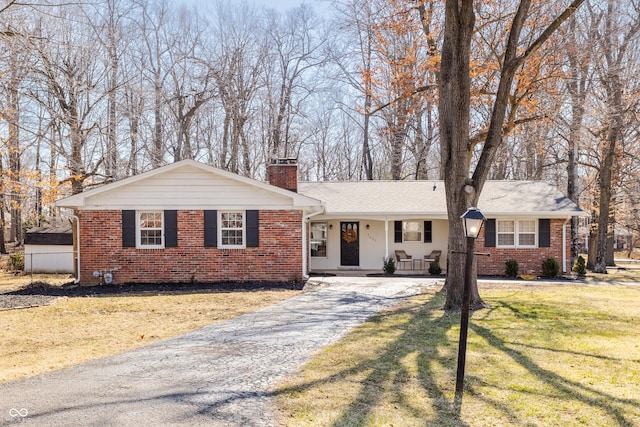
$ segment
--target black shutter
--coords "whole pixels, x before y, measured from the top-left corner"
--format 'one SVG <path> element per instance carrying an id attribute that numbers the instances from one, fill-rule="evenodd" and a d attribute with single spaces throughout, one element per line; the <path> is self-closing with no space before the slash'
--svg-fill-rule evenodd
<path id="1" fill-rule="evenodd" d="M 424 221 L 424 243 L 432 243 L 432 221 Z"/>
<path id="2" fill-rule="evenodd" d="M 204 210 L 204 247 L 217 247 L 217 210 Z"/>
<path id="3" fill-rule="evenodd" d="M 394 221 L 394 242 L 397 243 L 402 243 L 402 221 Z"/>
<path id="4" fill-rule="evenodd" d="M 247 210 L 246 213 L 246 230 L 247 234 L 246 239 L 246 247 L 259 247 L 259 210 Z"/>
<path id="5" fill-rule="evenodd" d="M 551 246 L 550 223 L 550 219 L 539 219 L 539 226 L 538 247 L 549 247 Z"/>
<path id="6" fill-rule="evenodd" d="M 122 247 L 136 247 L 136 228 L 135 224 L 136 220 L 136 215 L 134 210 L 122 210 Z"/>
<path id="7" fill-rule="evenodd" d="M 178 230 L 177 223 L 177 210 L 164 210 L 164 219 L 165 247 L 177 247 L 178 243 L 177 230 Z"/>
<path id="8" fill-rule="evenodd" d="M 485 223 L 485 236 L 484 243 L 485 241 L 484 247 L 496 247 L 496 219 L 488 219 Z"/>

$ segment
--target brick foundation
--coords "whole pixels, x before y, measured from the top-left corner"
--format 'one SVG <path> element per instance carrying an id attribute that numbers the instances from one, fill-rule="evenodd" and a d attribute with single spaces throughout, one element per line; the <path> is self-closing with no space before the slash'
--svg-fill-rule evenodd
<path id="1" fill-rule="evenodd" d="M 562 274 L 562 230 L 565 220 L 559 219 L 552 219 L 550 225 L 551 247 L 529 248 L 506 248 L 484 247 L 484 230 L 477 239 L 475 247 L 477 252 L 490 253 L 491 257 L 477 257 L 477 266 L 479 275 L 495 276 L 504 276 L 505 272 L 505 264 L 507 260 L 514 259 L 518 261 L 519 269 L 519 274 L 523 274 L 542 275 L 542 264 L 544 260 L 550 257 L 555 258 L 560 267 L 560 274 Z M 567 230 L 566 243 L 567 252 L 566 256 L 568 261 L 570 256 L 570 234 Z M 571 265 L 567 265 L 567 269 L 571 270 Z"/>
<path id="2" fill-rule="evenodd" d="M 301 212 L 279 211 L 260 211 L 259 246 L 245 249 L 204 248 L 203 210 L 178 211 L 178 247 L 159 249 L 122 248 L 122 213 L 118 210 L 104 211 L 82 211 L 78 214 L 80 221 L 80 283 L 85 285 L 98 283 L 99 279 L 94 278 L 92 273 L 97 270 L 118 269 L 113 273 L 114 283 L 170 283 L 240 281 L 297 281 L 302 279 L 302 265 L 301 230 L 302 216 Z"/>

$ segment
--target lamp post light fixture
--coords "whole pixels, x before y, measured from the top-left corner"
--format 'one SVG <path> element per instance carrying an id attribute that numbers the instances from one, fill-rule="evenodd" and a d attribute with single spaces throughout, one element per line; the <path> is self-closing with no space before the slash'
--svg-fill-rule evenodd
<path id="1" fill-rule="evenodd" d="M 464 380 L 466 353 L 467 334 L 468 330 L 471 282 L 473 271 L 473 263 L 475 239 L 477 238 L 486 219 L 480 210 L 474 207 L 470 207 L 462 216 L 464 231 L 467 243 L 463 296 L 463 300 L 461 316 L 459 346 L 455 394 L 458 399 L 462 398 Z"/>

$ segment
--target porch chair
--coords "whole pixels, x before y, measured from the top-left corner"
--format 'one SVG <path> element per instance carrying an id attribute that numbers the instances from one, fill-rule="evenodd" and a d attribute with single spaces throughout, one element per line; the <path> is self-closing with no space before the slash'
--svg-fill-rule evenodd
<path id="1" fill-rule="evenodd" d="M 434 250 L 429 254 L 424 256 L 424 264 L 425 266 L 429 266 L 432 262 L 437 262 L 439 266 L 439 263 L 442 252 L 441 250 Z M 429 267 L 424 267 L 427 268 Z"/>
<path id="2" fill-rule="evenodd" d="M 413 266 L 413 262 L 412 255 L 408 255 L 404 250 L 395 250 L 395 252 L 396 260 L 400 269 L 404 263 L 408 263 L 412 266 Z"/>

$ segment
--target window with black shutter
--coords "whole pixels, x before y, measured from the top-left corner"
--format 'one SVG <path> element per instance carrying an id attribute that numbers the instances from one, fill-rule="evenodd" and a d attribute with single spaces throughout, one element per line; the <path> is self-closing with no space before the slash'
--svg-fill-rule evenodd
<path id="1" fill-rule="evenodd" d="M 432 221 L 424 221 L 424 240 L 423 238 L 424 243 L 432 243 L 433 238 L 432 235 Z"/>
<path id="2" fill-rule="evenodd" d="M 177 233 L 178 229 L 177 220 L 177 210 L 165 210 L 164 213 L 164 243 L 165 247 L 178 247 L 178 237 Z"/>
<path id="3" fill-rule="evenodd" d="M 204 210 L 204 247 L 217 247 L 217 230 L 218 226 L 217 219 L 217 210 Z"/>
<path id="4" fill-rule="evenodd" d="M 487 219 L 485 223 L 485 228 L 484 243 L 485 247 L 496 247 L 496 219 Z"/>
<path id="5" fill-rule="evenodd" d="M 247 233 L 246 240 L 246 247 L 259 247 L 259 211 L 255 210 L 247 210 L 246 213 L 246 229 Z"/>
<path id="6" fill-rule="evenodd" d="M 550 219 L 539 219 L 538 226 L 538 243 L 539 247 L 550 247 L 551 245 Z"/>
<path id="7" fill-rule="evenodd" d="M 122 210 L 122 247 L 136 247 L 136 212 L 133 210 Z"/>

